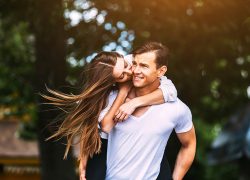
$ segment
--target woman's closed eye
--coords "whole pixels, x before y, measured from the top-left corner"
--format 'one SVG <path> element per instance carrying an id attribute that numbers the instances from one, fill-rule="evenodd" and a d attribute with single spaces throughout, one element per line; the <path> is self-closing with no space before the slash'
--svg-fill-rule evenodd
<path id="1" fill-rule="evenodd" d="M 126 74 L 122 73 L 119 78 L 119 79 L 123 79 L 125 75 Z"/>

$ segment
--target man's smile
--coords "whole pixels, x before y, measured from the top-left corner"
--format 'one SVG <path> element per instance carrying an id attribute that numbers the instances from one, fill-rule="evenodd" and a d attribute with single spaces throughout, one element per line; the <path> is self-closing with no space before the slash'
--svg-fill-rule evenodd
<path id="1" fill-rule="evenodd" d="M 140 80 L 144 78 L 143 76 L 139 76 L 135 75 L 134 74 L 133 79 L 136 81 Z"/>

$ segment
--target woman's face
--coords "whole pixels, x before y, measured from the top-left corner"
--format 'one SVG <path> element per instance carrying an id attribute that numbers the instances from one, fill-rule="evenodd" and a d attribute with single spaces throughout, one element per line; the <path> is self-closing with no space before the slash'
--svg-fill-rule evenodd
<path id="1" fill-rule="evenodd" d="M 117 61 L 114 67 L 113 72 L 113 77 L 114 77 L 116 82 L 124 82 L 130 80 L 132 78 L 132 74 L 131 65 L 127 63 L 124 59 L 124 58 L 119 57 L 118 56 Z"/>

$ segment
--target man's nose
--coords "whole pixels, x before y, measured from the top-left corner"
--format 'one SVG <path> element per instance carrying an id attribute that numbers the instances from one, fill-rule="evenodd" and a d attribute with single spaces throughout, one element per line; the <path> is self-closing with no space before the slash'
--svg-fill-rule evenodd
<path id="1" fill-rule="evenodd" d="M 136 74 L 140 73 L 141 71 L 139 66 L 135 66 L 137 67 L 133 67 L 133 73 Z"/>

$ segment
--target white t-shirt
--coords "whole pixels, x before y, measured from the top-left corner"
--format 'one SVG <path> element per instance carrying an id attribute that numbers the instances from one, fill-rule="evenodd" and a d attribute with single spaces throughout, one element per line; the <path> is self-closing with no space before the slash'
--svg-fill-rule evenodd
<path id="1" fill-rule="evenodd" d="M 149 180 L 156 179 L 160 170 L 160 165 L 168 139 L 173 129 L 174 129 L 176 133 L 188 132 L 193 127 L 191 113 L 189 109 L 181 100 L 177 99 L 177 101 L 175 102 L 151 106 L 142 116 L 138 117 L 131 115 L 126 121 L 119 123 L 113 128 L 108 137 L 108 144 L 107 165 L 106 180 Z M 117 95 L 117 92 L 113 92 L 109 97 L 110 104 L 114 100 Z"/>
<path id="2" fill-rule="evenodd" d="M 162 91 L 165 103 L 166 102 L 173 102 L 177 100 L 177 91 L 174 85 L 171 80 L 167 79 L 167 77 L 163 76 L 162 76 L 160 80 L 160 84 L 161 83 L 159 87 Z M 115 100 L 116 96 L 112 96 L 112 94 L 115 92 L 111 92 L 110 97 L 108 99 L 107 106 L 102 111 L 100 114 L 99 118 L 99 122 L 103 119 L 106 113 L 108 112 L 112 105 Z M 100 134 L 102 138 L 106 139 L 108 138 L 108 134 L 101 131 L 100 132 Z M 100 126 L 98 126 L 99 128 L 100 129 Z M 116 91 L 115 93 L 117 93 Z"/>
<path id="3" fill-rule="evenodd" d="M 104 117 L 108 112 L 111 107 L 117 96 L 118 91 L 111 91 L 111 92 L 107 100 L 107 104 L 106 106 L 101 112 L 98 119 L 99 123 L 101 122 Z M 101 138 L 106 139 L 108 139 L 108 133 L 106 133 L 101 130 L 101 127 L 98 123 L 98 127 L 100 131 L 99 132 L 99 133 L 101 137 Z"/>

